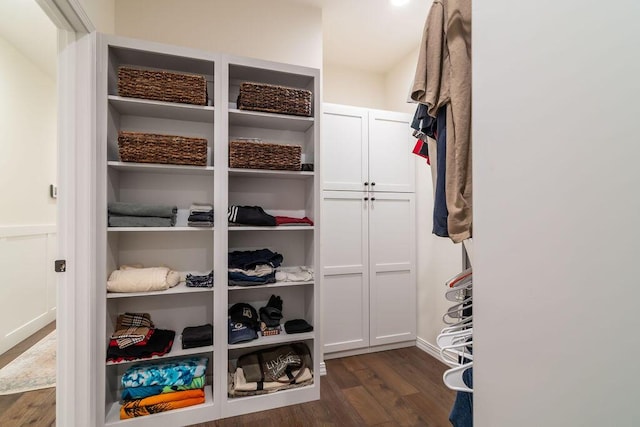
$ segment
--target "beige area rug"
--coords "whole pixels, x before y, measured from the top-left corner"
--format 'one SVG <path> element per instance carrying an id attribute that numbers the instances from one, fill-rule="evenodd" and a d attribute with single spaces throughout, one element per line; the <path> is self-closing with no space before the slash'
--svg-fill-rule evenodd
<path id="1" fill-rule="evenodd" d="M 55 330 L 48 335 L 0 370 L 0 395 L 4 395 L 18 393 L 52 387 L 56 386 L 56 332 Z"/>

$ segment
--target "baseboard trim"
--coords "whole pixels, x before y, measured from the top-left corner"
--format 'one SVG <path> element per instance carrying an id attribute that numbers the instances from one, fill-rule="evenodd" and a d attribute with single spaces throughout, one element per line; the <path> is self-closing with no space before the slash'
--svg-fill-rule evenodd
<path id="1" fill-rule="evenodd" d="M 28 225 L 6 226 L 0 226 L 0 238 L 21 237 L 42 235 L 55 234 L 57 233 L 57 229 L 55 224 L 46 224 L 44 225 Z"/>
<path id="2" fill-rule="evenodd" d="M 445 364 L 451 366 L 458 366 L 455 360 L 447 358 L 443 358 L 440 353 L 440 349 L 435 345 L 419 337 L 416 340 L 416 347 L 430 355 Z"/>
<path id="3" fill-rule="evenodd" d="M 52 310 L 49 311 L 38 316 L 6 334 L 5 336 L 0 338 L 0 355 L 3 354 L 17 345 L 26 339 L 30 336 L 50 323 L 56 320 L 56 313 Z"/>
<path id="4" fill-rule="evenodd" d="M 416 340 L 410 340 L 402 342 L 391 344 L 387 344 L 370 347 L 364 347 L 359 349 L 339 351 L 338 352 L 324 353 L 324 360 L 346 357 L 354 356 L 376 352 L 382 351 L 393 350 L 403 348 L 416 346 Z"/>

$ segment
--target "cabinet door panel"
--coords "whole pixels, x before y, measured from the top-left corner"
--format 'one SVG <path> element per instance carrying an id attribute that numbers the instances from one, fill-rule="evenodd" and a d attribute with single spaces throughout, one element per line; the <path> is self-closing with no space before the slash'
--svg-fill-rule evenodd
<path id="1" fill-rule="evenodd" d="M 347 272 L 352 273 L 354 268 L 364 271 L 368 261 L 367 230 L 367 224 L 368 202 L 364 201 L 365 193 L 361 192 L 323 192 L 322 221 L 322 254 L 325 271 L 343 273 Z M 346 267 L 350 271 L 343 271 Z"/>
<path id="2" fill-rule="evenodd" d="M 370 188 L 375 191 L 391 192 L 415 192 L 415 156 L 411 153 L 415 139 L 411 137 L 410 118 L 407 114 L 381 111 L 369 111 L 369 146 L 368 150 L 369 168 L 369 181 L 376 184 Z"/>
<path id="3" fill-rule="evenodd" d="M 370 345 L 374 346 L 416 339 L 416 306 L 415 288 L 412 284 L 412 269 L 406 268 L 405 270 L 389 271 L 379 271 L 372 276 L 371 301 Z"/>
<path id="4" fill-rule="evenodd" d="M 325 275 L 323 283 L 323 308 L 322 325 L 324 352 L 328 353 L 363 348 L 369 346 L 368 308 L 368 286 L 365 274 L 359 273 L 347 274 Z"/>
<path id="5" fill-rule="evenodd" d="M 365 192 L 323 192 L 322 232 L 323 283 L 322 287 L 323 329 L 324 352 L 334 352 L 367 347 L 369 343 L 369 288 L 368 245 L 367 231 L 368 223 L 368 203 L 364 200 Z"/>
<path id="6" fill-rule="evenodd" d="M 365 189 L 364 182 L 368 180 L 367 175 L 367 147 L 368 141 L 367 110 L 358 108 L 324 104 L 324 110 L 322 122 L 322 138 L 323 190 L 352 190 L 359 191 Z"/>
<path id="7" fill-rule="evenodd" d="M 415 202 L 413 194 L 393 193 L 376 193 L 369 212 L 370 270 L 370 345 L 387 344 L 416 339 L 416 290 L 415 267 Z"/>

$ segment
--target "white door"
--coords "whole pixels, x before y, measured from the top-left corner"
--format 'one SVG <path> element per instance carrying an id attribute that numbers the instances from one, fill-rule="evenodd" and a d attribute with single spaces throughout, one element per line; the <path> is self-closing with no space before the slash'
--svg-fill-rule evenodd
<path id="1" fill-rule="evenodd" d="M 322 248 L 323 270 L 322 305 L 323 309 L 322 324 L 324 353 L 365 348 L 369 345 L 369 279 L 367 230 L 368 226 L 368 208 L 369 202 L 365 200 L 366 192 L 348 192 L 327 191 L 323 193 L 322 232 Z"/>
<path id="2" fill-rule="evenodd" d="M 370 110 L 369 115 L 369 147 L 368 152 L 370 189 L 374 191 L 391 192 L 415 192 L 415 157 L 412 153 L 415 140 L 411 135 L 410 122 L 411 118 L 409 114 L 375 110 Z"/>
<path id="3" fill-rule="evenodd" d="M 329 104 L 323 104 L 322 131 L 322 177 L 324 190 L 349 190 L 360 191 L 368 189 L 364 183 L 368 181 L 367 172 L 368 120 L 368 113 L 367 109 Z"/>
<path id="4" fill-rule="evenodd" d="M 370 346 L 416 340 L 416 295 L 415 258 L 416 247 L 415 232 L 415 198 L 414 194 L 394 193 L 376 193 L 371 195 L 369 210 L 370 274 Z"/>

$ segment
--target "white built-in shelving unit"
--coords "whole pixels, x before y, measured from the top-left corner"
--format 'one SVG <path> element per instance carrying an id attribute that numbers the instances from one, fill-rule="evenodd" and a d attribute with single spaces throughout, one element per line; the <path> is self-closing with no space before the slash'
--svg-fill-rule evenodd
<path id="1" fill-rule="evenodd" d="M 236 137 L 260 138 L 268 142 L 301 145 L 304 163 L 313 163 L 319 171 L 319 70 L 98 34 L 96 47 L 97 103 L 96 165 L 86 165 L 98 171 L 95 199 L 97 244 L 95 255 L 97 276 L 95 290 L 97 319 L 95 342 L 99 354 L 104 355 L 118 314 L 125 312 L 148 312 L 157 328 L 176 330 L 176 338 L 170 353 L 152 360 L 171 359 L 186 356 L 201 356 L 209 358 L 205 404 L 124 421 L 119 420 L 120 377 L 133 362 L 112 363 L 96 360 L 96 420 L 110 426 L 181 426 L 319 399 L 321 350 L 319 328 L 320 187 L 318 172 L 302 172 L 228 168 L 228 141 Z M 310 348 L 314 362 L 314 383 L 308 386 L 259 396 L 232 398 L 227 393 L 228 371 L 241 355 L 263 348 L 291 342 L 304 342 Z M 120 97 L 117 88 L 117 71 L 123 65 L 206 75 L 209 103 L 201 106 Z M 157 164 L 127 163 L 119 161 L 117 137 L 120 130 L 171 134 L 206 138 L 208 142 L 207 165 L 202 167 Z M 316 328 L 313 332 L 290 335 L 284 333 L 234 345 L 227 344 L 227 310 L 237 302 L 248 302 L 257 309 L 266 304 L 273 293 L 283 299 L 283 321 L 302 317 Z M 305 282 L 283 282 L 251 287 L 227 286 L 227 252 L 268 248 L 283 255 L 283 266 L 307 266 L 316 270 L 316 280 Z M 188 288 L 182 284 L 163 292 L 107 293 L 106 283 L 109 273 L 124 264 L 165 265 L 176 271 L 201 273 L 214 270 L 214 288 Z M 240 83 L 246 81 L 275 84 L 311 90 L 313 94 L 312 117 L 303 117 L 239 110 L 235 108 Z M 108 227 L 106 219 L 107 203 L 116 201 L 178 206 L 176 227 Z M 228 226 L 226 213 L 229 205 L 257 205 L 274 215 L 312 218 L 314 226 L 299 225 L 274 227 Z M 208 323 L 214 326 L 213 346 L 182 350 L 180 334 L 184 328 Z M 216 226 L 204 228 L 188 227 L 186 221 L 190 205 L 197 202 L 213 204 Z"/>

